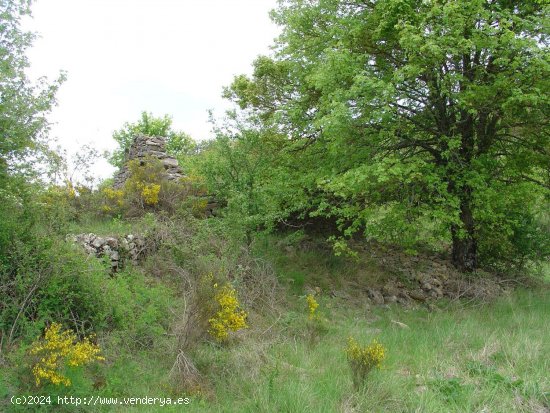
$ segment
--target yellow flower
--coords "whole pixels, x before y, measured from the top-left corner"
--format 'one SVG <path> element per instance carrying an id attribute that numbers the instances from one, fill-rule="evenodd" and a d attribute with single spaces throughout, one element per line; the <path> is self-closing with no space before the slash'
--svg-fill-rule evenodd
<path id="1" fill-rule="evenodd" d="M 66 386 L 71 386 L 71 381 L 61 373 L 63 369 L 66 365 L 73 367 L 88 364 L 94 361 L 103 360 L 105 359 L 99 355 L 101 349 L 95 344 L 91 343 L 88 337 L 79 342 L 72 330 L 61 331 L 62 326 L 58 323 L 53 323 L 50 327 L 46 329 L 44 337 L 34 342 L 31 346 L 29 353 L 34 356 L 37 356 L 38 360 L 33 366 L 32 371 L 35 378 L 36 385 L 39 386 L 43 380 L 49 381 L 56 385 L 62 384 Z"/>
<path id="2" fill-rule="evenodd" d="M 214 316 L 208 320 L 210 327 L 208 331 L 215 339 L 221 342 L 227 340 L 230 331 L 237 331 L 249 327 L 246 323 L 247 313 L 243 310 L 240 309 L 240 304 L 237 298 L 236 291 L 232 286 L 225 284 L 215 296 L 215 300 L 218 308 Z M 218 284 L 213 284 L 216 289 Z"/>
<path id="3" fill-rule="evenodd" d="M 315 298 L 312 294 L 308 294 L 310 295 L 307 295 L 306 300 L 308 305 L 309 313 L 309 318 L 311 319 L 315 318 L 315 312 L 319 305 Z"/>
<path id="4" fill-rule="evenodd" d="M 159 184 L 146 184 L 148 185 L 143 185 L 141 192 L 144 202 L 149 205 L 155 205 L 158 203 L 159 199 L 159 194 L 161 187 Z"/>
<path id="5" fill-rule="evenodd" d="M 347 356 L 348 362 L 351 368 L 353 374 L 354 382 L 357 385 L 365 380 L 369 372 L 374 368 L 380 368 L 382 363 L 386 356 L 386 350 L 383 345 L 379 343 L 376 339 L 366 346 L 360 346 L 353 337 L 348 337 L 348 344 L 345 351 Z"/>

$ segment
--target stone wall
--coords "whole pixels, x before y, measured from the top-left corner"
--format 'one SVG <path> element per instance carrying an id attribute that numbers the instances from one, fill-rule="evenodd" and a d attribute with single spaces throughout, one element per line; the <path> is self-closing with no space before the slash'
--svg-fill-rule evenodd
<path id="1" fill-rule="evenodd" d="M 101 236 L 91 233 L 70 236 L 73 242 L 82 247 L 86 253 L 97 258 L 108 257 L 111 264 L 112 271 L 115 272 L 122 268 L 126 262 L 130 262 L 136 265 L 146 252 L 146 243 L 144 237 L 137 235 L 130 234 L 118 237 Z"/>
<path id="2" fill-rule="evenodd" d="M 137 159 L 144 163 L 147 158 L 154 158 L 159 160 L 165 168 L 165 178 L 169 180 L 177 180 L 184 176 L 183 172 L 179 166 L 177 159 L 166 153 L 166 143 L 163 137 L 152 137 L 138 134 L 135 138 L 126 155 L 126 163 L 118 172 L 115 176 L 114 181 L 114 187 L 118 189 L 122 187 L 129 176 L 129 170 L 127 166 L 128 161 Z"/>

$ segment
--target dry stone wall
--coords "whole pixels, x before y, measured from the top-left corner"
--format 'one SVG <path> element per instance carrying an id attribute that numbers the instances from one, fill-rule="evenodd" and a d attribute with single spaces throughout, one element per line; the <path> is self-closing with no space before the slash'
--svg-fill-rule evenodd
<path id="1" fill-rule="evenodd" d="M 145 163 L 147 158 L 151 158 L 158 159 L 163 165 L 165 172 L 165 178 L 169 180 L 178 180 L 184 176 L 182 169 L 179 167 L 177 159 L 166 152 L 166 143 L 163 137 L 152 137 L 144 135 L 137 135 L 134 140 L 126 155 L 126 160 L 125 164 L 115 176 L 114 181 L 114 187 L 118 189 L 122 187 L 124 183 L 129 177 L 130 172 L 127 165 L 127 161 L 136 160 Z"/>
<path id="2" fill-rule="evenodd" d="M 124 236 L 117 237 L 101 236 L 91 233 L 85 233 L 71 236 L 73 242 L 82 247 L 87 254 L 99 258 L 107 257 L 111 264 L 112 271 L 115 272 L 122 268 L 126 262 L 130 262 L 136 265 L 144 255 L 147 248 L 146 240 L 140 235 L 129 234 Z"/>

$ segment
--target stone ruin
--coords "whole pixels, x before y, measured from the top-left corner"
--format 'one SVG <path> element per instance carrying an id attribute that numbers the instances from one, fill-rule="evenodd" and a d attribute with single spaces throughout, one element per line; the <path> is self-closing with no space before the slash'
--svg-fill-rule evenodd
<path id="1" fill-rule="evenodd" d="M 165 173 L 165 179 L 173 181 L 184 177 L 183 170 L 179 167 L 177 159 L 166 152 L 166 143 L 163 137 L 154 137 L 143 135 L 137 135 L 126 154 L 125 160 L 125 164 L 118 172 L 115 176 L 113 185 L 116 189 L 120 189 L 128 178 L 130 172 L 127 163 L 132 160 L 139 160 L 142 165 L 145 163 L 147 158 L 154 158 L 159 160 L 164 167 Z"/>
<path id="2" fill-rule="evenodd" d="M 112 272 L 116 272 L 123 267 L 126 262 L 130 262 L 135 265 L 142 259 L 147 249 L 145 240 L 142 236 L 130 234 L 118 237 L 101 236 L 91 233 L 74 235 L 67 238 L 71 239 L 75 244 L 80 245 L 89 256 L 100 258 L 106 257 L 110 263 Z"/>

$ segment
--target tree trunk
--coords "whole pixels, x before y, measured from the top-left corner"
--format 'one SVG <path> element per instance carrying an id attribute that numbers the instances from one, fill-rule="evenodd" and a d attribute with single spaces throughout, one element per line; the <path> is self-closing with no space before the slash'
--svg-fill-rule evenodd
<path id="1" fill-rule="evenodd" d="M 461 212 L 460 214 L 461 226 L 455 225 L 451 226 L 452 242 L 452 262 L 455 267 L 461 271 L 470 272 L 474 271 L 477 267 L 477 243 L 475 235 L 475 226 L 470 204 L 470 198 L 469 193 L 465 193 L 461 201 Z"/>

